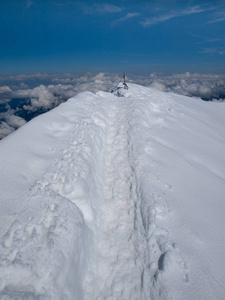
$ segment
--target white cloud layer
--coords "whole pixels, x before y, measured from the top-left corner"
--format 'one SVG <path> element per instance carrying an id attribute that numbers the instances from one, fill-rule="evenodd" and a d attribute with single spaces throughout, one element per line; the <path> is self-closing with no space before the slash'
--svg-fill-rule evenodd
<path id="1" fill-rule="evenodd" d="M 34 110 L 40 108 L 42 108 L 47 109 L 52 107 L 52 103 L 53 103 L 55 99 L 54 95 L 50 92 L 49 91 L 46 86 L 42 85 L 41 85 L 33 89 L 23 90 L 21 90 L 17 91 L 17 95 L 20 96 L 25 97 L 29 97 L 31 100 L 31 104 L 29 105 L 24 105 L 24 109 L 29 110 Z"/>
<path id="2" fill-rule="evenodd" d="M 6 122 L 2 121 L 0 124 L 0 139 L 4 138 L 5 137 L 14 131 L 15 131 L 15 128 L 12 127 L 7 124 Z"/>

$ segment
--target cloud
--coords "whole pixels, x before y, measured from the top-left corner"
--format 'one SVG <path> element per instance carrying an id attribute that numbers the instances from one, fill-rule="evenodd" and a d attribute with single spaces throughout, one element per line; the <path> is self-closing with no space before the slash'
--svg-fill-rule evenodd
<path id="1" fill-rule="evenodd" d="M 9 126 L 10 126 L 15 129 L 16 129 L 22 126 L 27 122 L 22 118 L 13 114 L 11 115 L 7 115 L 5 116 L 5 120 Z"/>
<path id="2" fill-rule="evenodd" d="M 175 18 L 199 13 L 211 10 L 211 8 L 209 9 L 204 9 L 199 7 L 201 6 L 195 6 L 182 10 L 172 11 L 166 14 L 150 18 L 147 18 L 143 21 L 139 23 L 144 27 L 152 26 L 169 20 Z"/>
<path id="3" fill-rule="evenodd" d="M 11 97 L 13 91 L 12 90 L 10 87 L 5 85 L 6 86 L 0 86 L 0 104 L 3 103 L 8 102 Z"/>
<path id="4" fill-rule="evenodd" d="M 33 111 L 39 109 L 39 108 L 48 109 L 52 107 L 52 102 L 54 102 L 55 98 L 52 93 L 50 93 L 48 89 L 43 85 L 41 85 L 33 89 L 23 90 L 16 91 L 18 92 L 16 93 L 18 96 L 19 97 L 30 98 L 30 102 L 32 102 L 28 105 L 24 105 L 24 109 Z"/>
<path id="5" fill-rule="evenodd" d="M 200 52 L 200 53 L 213 54 L 217 54 L 224 55 L 225 53 L 225 49 L 223 48 L 224 49 L 220 48 L 205 48 L 201 51 Z"/>
<path id="6" fill-rule="evenodd" d="M 51 80 L 51 79 L 56 77 L 56 75 L 54 74 L 47 74 L 35 73 L 37 74 L 24 75 L 26 74 L 21 74 L 13 76 L 0 76 L 0 83 L 6 85 L 10 85 L 10 83 L 15 82 L 23 82 L 30 81 L 28 82 L 34 81 L 32 82 L 39 81 L 44 81 Z"/>
<path id="7" fill-rule="evenodd" d="M 97 6 L 99 11 L 104 13 L 105 12 L 114 13 L 122 11 L 123 10 L 119 7 L 111 4 L 105 4 L 107 3 L 103 4 Z"/>
<path id="8" fill-rule="evenodd" d="M 89 14 L 104 13 L 117 13 L 122 11 L 123 9 L 121 7 L 114 5 L 106 3 L 94 3 L 92 6 L 82 5 L 82 7 L 85 13 Z"/>
<path id="9" fill-rule="evenodd" d="M 216 48 L 203 48 L 205 49 L 199 52 L 202 53 L 209 53 L 207 54 L 217 53 L 218 52 Z"/>
<path id="10" fill-rule="evenodd" d="M 127 13 L 125 16 L 120 18 L 121 19 L 115 20 L 116 21 L 112 22 L 112 26 L 116 26 L 117 24 L 125 21 L 134 17 L 135 17 L 139 15 L 139 13 Z"/>
<path id="11" fill-rule="evenodd" d="M 225 21 L 225 17 L 223 17 L 221 18 L 215 19 L 208 22 L 207 24 L 211 24 Z"/>
<path id="12" fill-rule="evenodd" d="M 12 133 L 14 130 L 15 132 L 15 129 L 11 127 L 5 122 L 4 121 L 0 123 L 0 139 L 1 139 Z"/>
<path id="13" fill-rule="evenodd" d="M 11 88 L 8 86 L 0 86 L 0 94 L 5 93 L 12 92 Z"/>
<path id="14" fill-rule="evenodd" d="M 225 5 L 221 5 L 223 6 L 218 6 L 215 10 L 214 14 L 210 17 L 212 17 L 212 20 L 209 21 L 205 24 L 211 24 L 223 22 L 225 21 Z"/>
<path id="15" fill-rule="evenodd" d="M 173 14 L 169 14 L 165 15 L 152 18 L 148 19 L 150 18 L 144 19 L 146 20 L 139 23 L 144 27 L 146 27 L 161 23 L 171 19 L 175 17 L 175 15 Z"/>
<path id="16" fill-rule="evenodd" d="M 24 125 L 27 122 L 22 118 L 17 116 L 10 112 L 5 113 L 7 114 L 0 114 L 2 115 L 0 119 L 1 119 L 0 126 L 0 139 L 1 139 L 10 134 L 20 127 Z"/>
<path id="17" fill-rule="evenodd" d="M 161 91 L 166 92 L 167 90 L 166 86 L 162 83 L 157 81 L 158 80 L 154 80 L 150 85 L 150 87 L 151 87 L 157 90 Z"/>
<path id="18" fill-rule="evenodd" d="M 219 38 L 216 38 L 212 39 L 207 39 L 207 42 L 220 42 L 222 40 Z"/>

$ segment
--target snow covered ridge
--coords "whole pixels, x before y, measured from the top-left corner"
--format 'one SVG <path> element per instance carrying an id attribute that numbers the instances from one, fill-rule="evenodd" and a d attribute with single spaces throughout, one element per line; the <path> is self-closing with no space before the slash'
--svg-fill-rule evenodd
<path id="1" fill-rule="evenodd" d="M 2 139 L 35 117 L 56 107 L 70 98 L 76 95 L 80 92 L 87 91 L 91 91 L 95 93 L 100 90 L 105 91 L 109 91 L 116 82 L 117 84 L 122 75 L 105 73 L 93 74 L 88 74 L 39 74 L 23 75 L 4 77 L 0 77 L 0 139 Z M 187 72 L 184 74 L 175 74 L 170 76 L 158 75 L 154 73 L 147 75 L 139 75 L 129 74 L 129 82 L 133 82 L 165 92 L 170 92 L 192 97 L 199 97 L 204 100 L 217 101 L 224 101 L 225 97 L 225 75 L 201 74 L 191 74 Z"/>
<path id="2" fill-rule="evenodd" d="M 121 90 L 119 96 L 103 92 L 95 94 L 88 92 L 81 93 L 53 110 L 34 119 L 0 142 L 1 167 L 0 222 L 0 299 L 99 299 L 153 299 L 209 299 L 224 299 L 225 291 L 224 235 L 225 221 L 224 214 L 225 208 L 224 141 L 224 103 L 213 103 L 157 91 L 129 83 L 129 91 Z"/>

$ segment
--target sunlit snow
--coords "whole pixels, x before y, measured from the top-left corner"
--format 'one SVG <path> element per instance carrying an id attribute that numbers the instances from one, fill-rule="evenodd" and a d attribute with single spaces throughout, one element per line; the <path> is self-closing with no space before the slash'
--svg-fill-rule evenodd
<path id="1" fill-rule="evenodd" d="M 0 142 L 1 187 L 0 202 L 0 299 L 21 299 L 124 300 L 165 300 L 224 299 L 225 291 L 225 216 L 225 166 L 224 145 L 225 105 L 163 92 L 129 83 L 129 90 L 120 89 L 114 94 L 99 91 L 95 94 L 90 92 L 83 92 L 53 110 L 34 119 Z"/>

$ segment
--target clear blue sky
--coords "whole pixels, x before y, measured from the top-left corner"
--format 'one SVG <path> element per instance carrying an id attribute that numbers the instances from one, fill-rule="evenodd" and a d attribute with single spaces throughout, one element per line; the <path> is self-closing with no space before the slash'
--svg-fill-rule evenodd
<path id="1" fill-rule="evenodd" d="M 220 73 L 225 74 L 225 1 L 180 0 L 134 1 L 125 0 L 87 1 L 61 0 L 0 0 L 0 34 L 1 38 L 0 57 L 0 71 L 1 75 L 44 72 L 67 72 L 88 71 L 149 73 L 153 72 L 174 73 L 194 72 L 201 73 Z"/>

